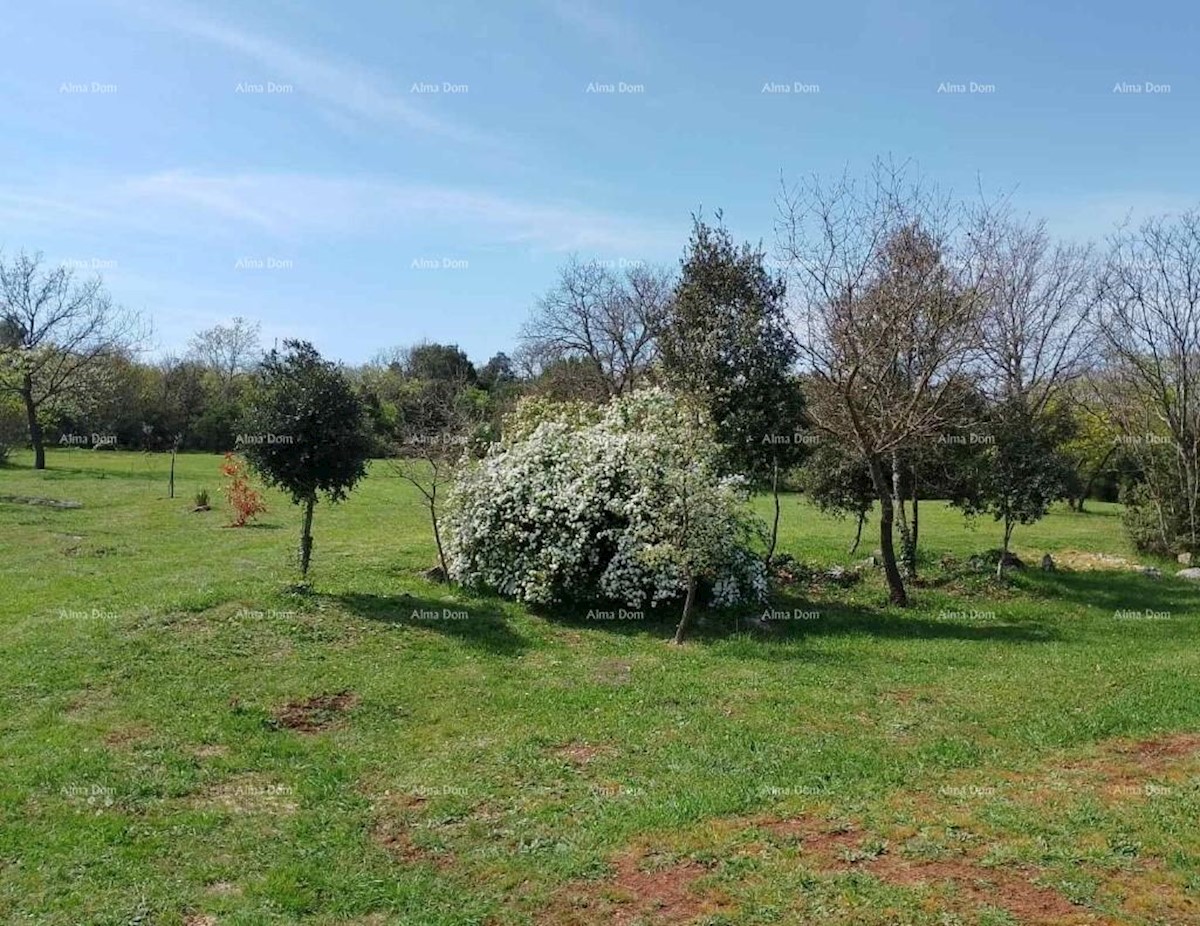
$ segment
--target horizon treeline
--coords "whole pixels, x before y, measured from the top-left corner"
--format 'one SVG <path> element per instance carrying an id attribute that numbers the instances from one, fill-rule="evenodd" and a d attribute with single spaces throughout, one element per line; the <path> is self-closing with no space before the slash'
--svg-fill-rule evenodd
<path id="1" fill-rule="evenodd" d="M 882 160 L 864 177 L 815 178 L 781 190 L 773 250 L 733 240 L 721 217 L 696 216 L 678 266 L 569 258 L 534 307 L 513 348 L 476 364 L 454 342 L 419 342 L 382 351 L 367 363 L 341 367 L 364 405 L 375 456 L 463 452 L 500 439 L 504 418 L 524 397 L 597 405 L 649 385 L 687 395 L 704 409 L 728 455 L 729 471 L 746 474 L 761 488 L 801 488 L 826 510 L 862 518 L 878 505 L 885 555 L 894 528 L 901 540 L 895 570 L 915 572 L 921 498 L 942 498 L 1005 522 L 1004 550 L 1014 525 L 1037 519 L 1055 498 L 1081 509 L 1088 497 L 1127 502 L 1129 526 L 1138 544 L 1161 552 L 1192 551 L 1200 545 L 1200 209 L 1117 227 L 1102 246 L 1055 240 L 1044 223 L 1015 213 L 1009 203 L 958 200 Z M 33 445 L 39 468 L 47 446 L 222 452 L 239 450 L 245 397 L 263 355 L 258 325 L 242 318 L 195 333 L 183 355 L 139 360 L 143 321 L 115 305 L 102 283 L 22 252 L 0 262 L 0 446 Z"/>

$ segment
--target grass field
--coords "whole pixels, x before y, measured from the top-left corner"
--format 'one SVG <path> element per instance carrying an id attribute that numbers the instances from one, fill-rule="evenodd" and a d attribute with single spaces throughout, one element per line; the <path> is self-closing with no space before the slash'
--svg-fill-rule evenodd
<path id="1" fill-rule="evenodd" d="M 417 496 L 380 464 L 343 506 L 318 505 L 311 592 L 293 590 L 299 512 L 274 493 L 260 525 L 226 529 L 215 456 L 181 456 L 176 500 L 167 500 L 165 457 L 58 450 L 39 474 L 24 454 L 0 472 L 0 494 L 79 501 L 71 510 L 0 500 L 0 924 L 161 924 L 827 924 L 1200 923 L 1200 587 L 1127 569 L 1027 571 L 1005 582 L 938 565 L 943 553 L 964 557 L 997 545 L 997 529 L 932 502 L 922 507 L 923 580 L 908 611 L 889 609 L 877 574 L 851 589 L 790 589 L 771 607 L 795 616 L 772 631 L 740 630 L 738 616 L 712 615 L 684 648 L 666 646 L 675 613 L 634 620 L 590 620 L 585 612 L 540 614 L 494 598 L 476 598 L 419 578 L 435 557 Z M 1018 529 L 1014 546 L 1028 561 L 1078 550 L 1137 559 L 1125 543 L 1116 506 L 1095 504 L 1087 515 L 1058 510 L 1039 525 Z M 785 499 L 781 549 L 807 561 L 844 562 L 854 528 Z M 213 512 L 189 511 L 199 487 L 214 493 Z"/>

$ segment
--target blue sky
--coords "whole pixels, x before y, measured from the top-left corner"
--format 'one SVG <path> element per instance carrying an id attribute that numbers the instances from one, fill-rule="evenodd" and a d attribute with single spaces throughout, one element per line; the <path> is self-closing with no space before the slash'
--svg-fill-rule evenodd
<path id="1" fill-rule="evenodd" d="M 925 174 L 954 189 L 1012 192 L 1018 207 L 1044 217 L 1064 236 L 1101 238 L 1119 218 L 1200 204 L 1200 8 L 1189 2 L 952 2 L 727 3 L 542 0 L 423 3 L 92 0 L 10 4 L 1 22 L 4 130 L 0 132 L 0 248 L 44 251 L 48 259 L 102 272 L 114 298 L 154 318 L 156 351 L 181 349 L 192 331 L 241 315 L 259 320 L 267 339 L 305 336 L 329 356 L 358 363 L 384 347 L 428 339 L 460 343 L 478 361 L 512 346 L 518 329 L 568 253 L 611 260 L 678 261 L 693 210 L 721 208 L 736 235 L 770 242 L 779 178 L 863 168 L 876 154 L 915 159 Z M 769 82 L 809 92 L 762 92 Z M 1143 93 L 1114 93 L 1116 84 L 1142 85 Z"/>

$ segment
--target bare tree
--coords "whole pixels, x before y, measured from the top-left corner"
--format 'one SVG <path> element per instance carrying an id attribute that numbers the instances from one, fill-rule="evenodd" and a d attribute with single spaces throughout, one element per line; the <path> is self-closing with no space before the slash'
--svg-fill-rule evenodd
<path id="1" fill-rule="evenodd" d="M 810 377 L 809 415 L 815 427 L 865 459 L 880 505 L 880 545 L 892 602 L 906 606 L 907 596 L 893 546 L 898 453 L 933 439 L 957 418 L 958 384 L 974 345 L 982 309 L 977 238 L 963 208 L 909 177 L 907 167 L 877 161 L 867 178 L 859 182 L 845 175 L 830 185 L 815 179 L 781 192 L 777 236 L 782 257 L 791 268 L 797 300 L 796 333 L 801 359 Z"/>
<path id="2" fill-rule="evenodd" d="M 442 539 L 440 517 L 445 488 L 450 484 L 466 451 L 474 429 L 482 418 L 481 409 L 472 405 L 467 392 L 469 383 L 465 376 L 455 381 L 443 379 L 424 383 L 416 396 L 406 404 L 406 417 L 397 426 L 395 455 L 389 463 L 394 472 L 417 489 L 428 514 L 439 559 L 441 581 L 449 581 L 449 570 Z"/>
<path id="3" fill-rule="evenodd" d="M 235 379 L 238 375 L 249 371 L 261 353 L 260 342 L 261 325 L 236 316 L 230 325 L 216 325 L 193 336 L 189 343 L 189 355 L 213 371 L 219 384 L 222 397 L 228 400 L 231 396 Z"/>
<path id="4" fill-rule="evenodd" d="M 1106 361 L 1101 394 L 1131 456 L 1139 460 L 1160 519 L 1164 547 L 1173 547 L 1178 533 L 1190 549 L 1200 549 L 1200 211 L 1197 207 L 1178 216 L 1151 218 L 1134 231 L 1124 227 L 1113 236 L 1102 285 L 1102 333 Z"/>
<path id="5" fill-rule="evenodd" d="M 82 401 L 96 386 L 107 359 L 134 349 L 147 334 L 138 316 L 113 304 L 99 277 L 77 281 L 70 267 L 43 265 L 43 255 L 20 253 L 10 261 L 0 260 L 0 313 L 4 334 L 0 342 L 0 389 L 18 397 L 24 408 L 37 470 L 46 468 L 42 413 L 54 404 L 65 400 Z"/>
<path id="6" fill-rule="evenodd" d="M 984 262 L 983 288 L 987 306 L 981 321 L 979 344 L 984 388 L 997 403 L 1019 400 L 1035 415 L 1039 415 L 1071 385 L 1087 372 L 1094 357 L 1096 338 L 1092 322 L 1099 295 L 1096 263 L 1091 245 L 1052 243 L 1043 222 L 1029 223 L 1007 216 L 985 216 L 977 229 L 980 253 Z"/>
<path id="7" fill-rule="evenodd" d="M 558 282 L 538 303 L 535 312 L 521 332 L 522 358 L 541 370 L 559 360 L 581 360 L 596 371 L 609 395 L 619 395 L 634 389 L 654 359 L 655 339 L 672 294 L 673 282 L 671 271 L 635 262 L 620 274 L 599 261 L 582 262 L 573 256 L 561 270 Z"/>

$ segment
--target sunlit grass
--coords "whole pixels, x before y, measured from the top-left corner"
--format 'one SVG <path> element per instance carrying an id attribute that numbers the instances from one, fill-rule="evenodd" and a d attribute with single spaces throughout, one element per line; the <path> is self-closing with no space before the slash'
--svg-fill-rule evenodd
<path id="1" fill-rule="evenodd" d="M 343 506 L 318 505 L 311 593 L 294 590 L 299 511 L 273 492 L 258 526 L 226 528 L 215 455 L 180 457 L 175 500 L 166 499 L 166 457 L 52 450 L 48 472 L 33 473 L 26 455 L 0 473 L 0 494 L 81 501 L 71 510 L 0 501 L 0 923 L 222 923 L 526 923 L 538 920 L 566 883 L 601 876 L 615 855 L 641 845 L 710 865 L 727 901 L 713 922 L 939 922 L 924 896 L 857 875 L 815 877 L 793 845 L 758 846 L 738 821 L 766 815 L 841 818 L 891 839 L 937 853 L 964 827 L 1002 856 L 1023 858 L 1091 911 L 1110 909 L 1100 874 L 1134 856 L 1158 858 L 1179 879 L 1198 867 L 1196 778 L 1181 777 L 1164 797 L 1109 805 L 1076 784 L 1060 801 L 1031 805 L 1005 775 L 1034 783 L 1103 743 L 1200 728 L 1197 590 L 1169 576 L 1029 570 L 998 587 L 989 576 L 941 569 L 938 560 L 997 547 L 999 531 L 933 501 L 922 505 L 923 577 L 908 611 L 889 609 L 877 575 L 848 590 L 789 588 L 771 608 L 804 616 L 769 632 L 745 630 L 747 615 L 709 615 L 689 646 L 667 647 L 673 612 L 629 621 L 587 621 L 584 611 L 537 613 L 498 599 L 468 595 L 419 578 L 436 559 L 418 497 L 381 464 Z M 1017 530 L 1016 549 L 1035 565 L 1045 551 L 1090 550 L 1137 559 L 1125 541 L 1116 506 L 1094 504 L 1085 516 L 1058 509 L 1042 523 Z M 854 523 L 827 519 L 793 496 L 785 499 L 781 549 L 809 562 L 847 562 Z M 280 723 L 283 706 L 342 691 L 354 696 L 315 733 Z M 192 496 L 208 487 L 214 511 L 192 513 Z M 869 524 L 857 560 L 878 545 Z"/>

